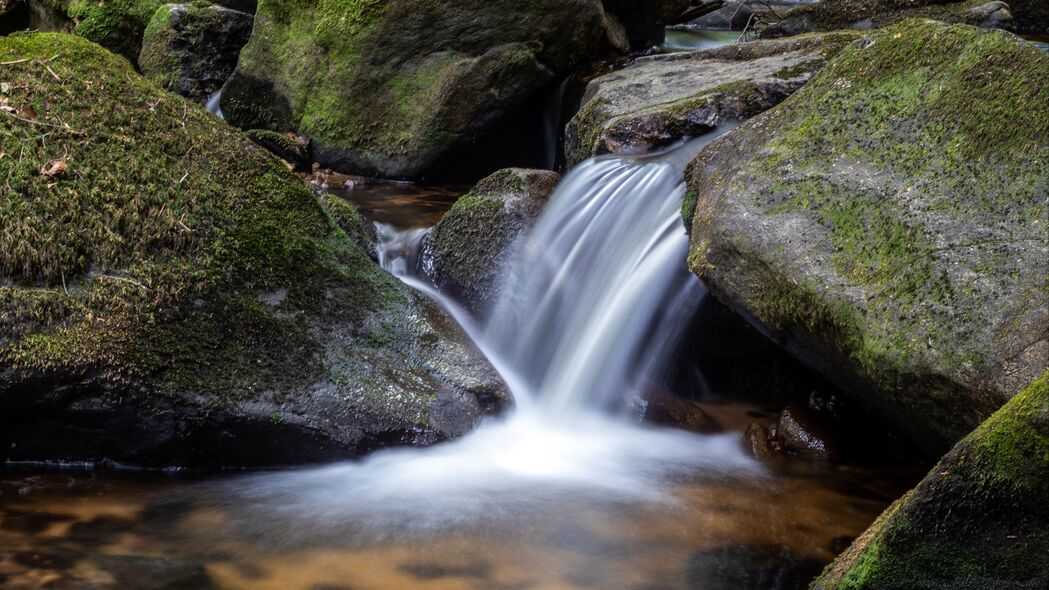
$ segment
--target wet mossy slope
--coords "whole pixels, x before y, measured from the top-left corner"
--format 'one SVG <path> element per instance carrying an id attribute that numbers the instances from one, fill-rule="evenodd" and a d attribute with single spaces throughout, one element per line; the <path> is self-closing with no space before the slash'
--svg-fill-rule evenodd
<path id="1" fill-rule="evenodd" d="M 1044 557 L 1049 537 L 1049 372 L 1024 390 L 950 451 L 917 487 L 893 505 L 813 583 L 813 589 L 875 589 L 946 588 L 969 589 L 998 588 L 1049 588 L 1049 562 Z"/>
<path id="2" fill-rule="evenodd" d="M 0 39 L 4 112 L 0 114 L 0 394 L 0 433 L 6 454 L 13 458 L 116 458 L 141 463 L 273 463 L 349 454 L 384 444 L 428 442 L 464 431 L 480 411 L 498 406 L 503 390 L 481 357 L 450 336 L 443 316 L 377 267 L 348 234 L 366 235 L 357 217 L 340 205 L 337 217 L 279 161 L 202 109 L 136 75 L 126 61 L 81 38 L 60 34 L 24 34 Z M 53 432 L 32 425 L 62 416 Z M 236 437 L 247 429 L 264 439 L 255 449 L 251 436 Z M 297 447 L 282 444 L 289 438 L 306 439 Z"/>
<path id="3" fill-rule="evenodd" d="M 843 51 L 796 95 L 711 144 L 691 165 L 683 213 L 691 229 L 690 267 L 722 298 L 765 328 L 796 354 L 899 423 L 932 452 L 947 448 L 976 426 L 1043 370 L 1049 360 L 1049 208 L 1049 56 L 1007 33 L 913 19 L 878 32 Z"/>

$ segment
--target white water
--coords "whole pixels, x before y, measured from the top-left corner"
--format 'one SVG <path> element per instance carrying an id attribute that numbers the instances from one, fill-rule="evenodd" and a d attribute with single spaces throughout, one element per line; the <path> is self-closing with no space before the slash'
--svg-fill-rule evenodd
<path id="1" fill-rule="evenodd" d="M 343 534 L 347 529 L 369 541 L 466 529 L 508 520 L 518 522 L 536 514 L 557 515 L 578 501 L 594 504 L 675 502 L 670 488 L 683 477 L 720 479 L 756 474 L 759 467 L 743 453 L 736 435 L 701 436 L 682 431 L 641 426 L 623 415 L 622 410 L 660 378 L 668 357 L 702 294 L 700 283 L 684 268 L 687 240 L 678 214 L 683 194 L 682 169 L 705 142 L 694 141 L 662 156 L 630 159 L 600 158 L 581 164 L 563 179 L 513 265 L 507 271 L 506 297 L 499 302 L 488 325 L 479 325 L 462 309 L 414 276 L 422 232 L 380 228 L 383 267 L 439 300 L 463 326 L 506 379 L 517 400 L 517 408 L 507 418 L 490 420 L 462 439 L 426 449 L 396 449 L 379 452 L 360 462 L 259 476 L 255 485 L 237 485 L 233 502 L 248 512 L 244 521 L 271 529 L 261 533 L 273 542 L 302 540 L 296 535 Z"/>
<path id="2" fill-rule="evenodd" d="M 207 101 L 205 105 L 206 110 L 220 120 L 224 120 L 224 114 L 221 109 L 220 103 L 221 99 L 221 89 L 212 94 Z"/>

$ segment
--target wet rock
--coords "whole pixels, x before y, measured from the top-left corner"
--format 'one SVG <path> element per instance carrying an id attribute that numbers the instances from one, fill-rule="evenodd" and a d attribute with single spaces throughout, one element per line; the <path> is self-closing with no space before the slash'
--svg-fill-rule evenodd
<path id="1" fill-rule="evenodd" d="M 133 555 L 110 555 L 93 557 L 94 564 L 113 575 L 119 587 L 147 590 L 205 590 L 216 587 L 202 563 L 195 560 L 171 557 L 157 557 Z"/>
<path id="2" fill-rule="evenodd" d="M 719 9 L 709 13 L 689 22 L 689 25 L 701 28 L 714 29 L 742 30 L 750 21 L 754 13 L 750 0 L 729 0 Z"/>
<path id="3" fill-rule="evenodd" d="M 487 562 L 480 561 L 471 563 L 459 564 L 425 563 L 410 563 L 398 565 L 398 570 L 409 574 L 421 580 L 433 580 L 445 578 L 488 578 L 491 573 L 491 566 Z"/>
<path id="4" fill-rule="evenodd" d="M 743 588 L 755 588 L 802 589 L 821 570 L 823 563 L 796 555 L 784 548 L 772 546 L 750 545 L 733 545 L 700 552 L 691 557 L 687 566 L 687 579 L 689 587 L 707 590 L 735 590 Z"/>
<path id="5" fill-rule="evenodd" d="M 956 445 L 915 488 L 894 503 L 811 586 L 817 590 L 848 587 L 863 589 L 898 588 L 1049 588 L 1049 564 L 1044 553 L 1049 544 L 1049 476 L 1049 373 L 1045 373 Z"/>
<path id="6" fill-rule="evenodd" d="M 833 434 L 826 428 L 820 424 L 818 418 L 800 406 L 788 406 L 780 415 L 776 428 L 776 438 L 784 452 L 802 457 L 814 459 L 834 459 L 838 453 Z"/>
<path id="7" fill-rule="evenodd" d="M 752 422 L 745 428 L 744 437 L 745 446 L 755 458 L 762 460 L 766 460 L 776 456 L 777 451 L 773 444 L 773 436 L 769 428 L 758 422 Z"/>
<path id="8" fill-rule="evenodd" d="M 309 150 L 309 142 L 307 138 L 293 134 L 281 133 L 257 129 L 247 131 L 246 134 L 252 141 L 271 152 L 292 165 L 296 171 L 307 172 L 311 170 L 313 162 Z"/>
<path id="9" fill-rule="evenodd" d="M 838 536 L 832 539 L 828 547 L 828 550 L 835 555 L 839 554 L 844 551 L 854 542 L 856 538 L 852 536 L 845 535 L 843 536 Z"/>
<path id="10" fill-rule="evenodd" d="M 215 466 L 285 464 L 355 456 L 391 444 L 427 444 L 461 435 L 485 415 L 503 409 L 510 397 L 496 372 L 440 308 L 379 268 L 347 232 L 352 215 L 334 212 L 280 162 L 223 123 L 134 73 L 127 61 L 71 34 L 30 34 L 0 38 L 0 61 L 9 62 L 4 74 L 23 81 L 4 98 L 18 112 L 36 105 L 38 122 L 76 131 L 51 136 L 45 146 L 23 125 L 0 126 L 0 143 L 24 146 L 24 158 L 0 158 L 0 174 L 18 179 L 16 208 L 0 214 L 0 251 L 0 396 L 0 451 L 6 459 L 112 460 L 129 464 Z M 78 209 L 73 232 L 65 221 L 69 195 L 104 195 L 120 220 L 95 206 Z M 39 174 L 39 165 L 67 152 L 69 174 L 55 181 Z M 40 236 L 36 249 L 15 248 L 30 228 Z M 45 110 L 32 101 L 41 96 L 51 97 Z M 44 61 L 56 75 L 40 75 Z M 284 298 L 266 299 L 286 289 Z"/>
<path id="11" fill-rule="evenodd" d="M 803 33 L 855 28 L 869 29 L 889 26 L 910 18 L 926 18 L 953 24 L 957 23 L 978 26 L 1012 28 L 1012 18 L 1008 6 L 1001 2 L 989 2 L 985 0 L 940 0 L 933 2 L 909 0 L 825 0 L 819 3 L 801 5 L 781 13 L 763 12 L 760 17 L 769 24 L 761 30 L 760 37 L 768 38 L 798 35 Z"/>
<path id="12" fill-rule="evenodd" d="M 647 398 L 643 418 L 646 422 L 664 426 L 668 426 L 699 433 L 709 433 L 718 432 L 721 428 L 717 421 L 703 410 L 700 404 L 692 400 L 682 398 L 667 394 L 653 394 Z"/>
<path id="13" fill-rule="evenodd" d="M 12 561 L 25 567 L 33 569 L 56 570 L 63 570 L 70 569 L 76 560 L 70 557 L 58 554 L 29 551 L 15 552 L 11 557 Z"/>
<path id="14" fill-rule="evenodd" d="M 799 88 L 834 54 L 856 38 L 853 33 L 837 33 L 828 35 L 781 41 L 740 44 L 694 52 L 652 56 L 638 59 L 628 67 L 592 80 L 587 87 L 579 110 L 566 127 L 565 154 L 570 165 L 599 154 L 627 152 L 667 144 L 683 138 L 698 136 L 726 122 L 746 119 L 779 103 Z"/>
<path id="15" fill-rule="evenodd" d="M 203 103 L 224 84 L 235 69 L 240 51 L 247 42 L 252 30 L 253 18 L 250 14 L 199 1 L 178 4 L 166 4 L 157 9 L 145 31 L 138 60 L 142 73 L 163 87 L 199 103 Z"/>
<path id="16" fill-rule="evenodd" d="M 422 263 L 423 270 L 442 291 L 458 299 L 477 315 L 484 315 L 499 298 L 505 267 L 523 236 L 537 218 L 559 179 L 559 174 L 549 171 L 511 168 L 499 171 L 482 180 L 466 194 L 459 198 L 454 205 L 431 230 L 424 240 Z"/>
<path id="17" fill-rule="evenodd" d="M 594 57 L 628 50 L 623 26 L 606 12 L 600 0 L 548 0 L 521 2 L 514 0 L 471 0 L 463 2 L 419 2 L 412 0 L 381 2 L 321 3 L 299 0 L 277 4 L 264 2 L 257 11 L 255 28 L 235 73 L 223 89 L 221 104 L 227 120 L 238 127 L 296 132 L 311 137 L 315 159 L 324 166 L 340 171 L 395 178 L 418 178 L 473 164 L 461 155 L 513 150 L 513 146 L 485 134 L 522 113 L 518 110 L 550 88 L 555 81 Z M 512 141 L 520 144 L 525 137 L 515 136 Z"/>
<path id="18" fill-rule="evenodd" d="M 1044 296 L 1049 269 L 1044 200 L 1049 181 L 1041 172 L 1049 160 L 1049 127 L 1027 121 L 1049 121 L 1049 56 L 1010 34 L 914 19 L 880 31 L 842 51 L 791 100 L 748 121 L 708 146 L 690 166 L 683 215 L 691 229 L 689 266 L 716 295 L 801 360 L 890 421 L 931 453 L 940 452 L 988 417 L 1023 384 L 1037 377 L 1049 360 L 1049 301 Z M 994 166 L 973 165 L 985 157 L 994 160 Z M 894 112 L 890 124 L 879 112 Z"/>

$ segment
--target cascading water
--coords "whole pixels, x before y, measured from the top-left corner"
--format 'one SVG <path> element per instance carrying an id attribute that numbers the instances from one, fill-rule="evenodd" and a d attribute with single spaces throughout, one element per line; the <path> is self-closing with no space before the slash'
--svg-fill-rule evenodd
<path id="1" fill-rule="evenodd" d="M 518 405 L 508 418 L 489 421 L 462 439 L 426 449 L 396 449 L 379 452 L 362 461 L 305 471 L 263 475 L 252 485 L 237 484 L 236 509 L 277 508 L 263 520 L 249 510 L 243 526 L 266 527 L 265 536 L 290 542 L 302 541 L 280 517 L 292 519 L 311 540 L 326 531 L 343 536 L 348 528 L 365 539 L 431 534 L 568 510 L 577 499 L 594 504 L 673 501 L 670 488 L 678 477 L 724 478 L 759 472 L 757 465 L 744 454 L 735 435 L 700 436 L 684 431 L 641 426 L 618 413 L 658 375 L 701 295 L 701 285 L 684 267 L 687 242 L 679 217 L 684 167 L 708 139 L 689 142 L 660 156 L 628 158 L 601 157 L 580 165 L 563 179 L 507 274 L 506 294 L 484 325 L 477 325 L 467 313 L 425 283 L 419 269 L 420 230 L 395 231 L 380 225 L 381 264 L 392 273 L 435 298 L 448 309 L 503 374 L 514 393 Z"/>

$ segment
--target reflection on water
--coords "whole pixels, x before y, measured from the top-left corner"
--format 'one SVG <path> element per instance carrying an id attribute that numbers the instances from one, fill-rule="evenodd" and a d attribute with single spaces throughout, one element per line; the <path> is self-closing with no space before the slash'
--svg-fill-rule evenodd
<path id="1" fill-rule="evenodd" d="M 0 581 L 3 588 L 203 588 L 296 590 L 482 589 L 801 588 L 851 538 L 859 534 L 914 476 L 845 465 L 832 466 L 790 461 L 759 467 L 742 459 L 737 432 L 759 408 L 735 403 L 709 403 L 704 406 L 732 435 L 701 436 L 676 433 L 677 453 L 660 444 L 661 456 L 638 454 L 649 442 L 647 429 L 632 429 L 628 438 L 609 446 L 607 424 L 596 422 L 567 431 L 543 426 L 526 428 L 527 441 L 509 423 L 485 430 L 486 435 L 422 451 L 397 450 L 380 453 L 363 462 L 281 472 L 196 480 L 172 475 L 72 472 L 41 475 L 14 471 L 0 474 Z M 517 455 L 502 453 L 490 459 L 501 464 L 460 463 L 458 458 L 485 455 L 455 451 L 455 444 L 502 445 L 510 439 Z M 616 461 L 616 454 L 633 457 L 629 462 Z"/>
<path id="2" fill-rule="evenodd" d="M 364 216 L 372 221 L 393 226 L 399 229 L 424 228 L 434 225 L 441 217 L 468 188 L 460 186 L 428 186 L 409 183 L 342 175 L 334 173 L 309 175 L 306 180 L 312 184 L 324 187 L 325 191 L 353 202 Z"/>

